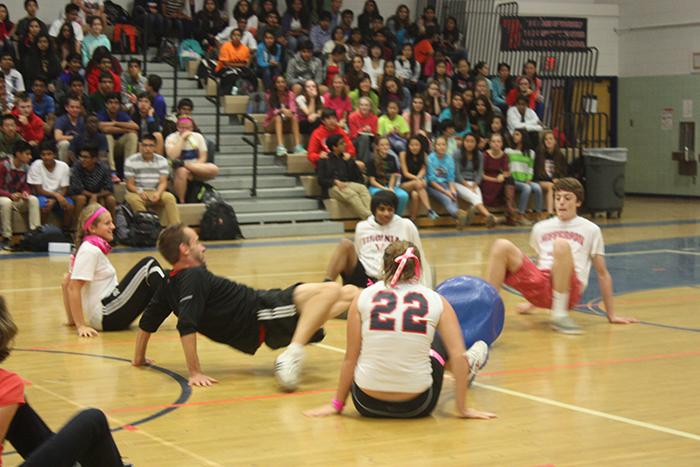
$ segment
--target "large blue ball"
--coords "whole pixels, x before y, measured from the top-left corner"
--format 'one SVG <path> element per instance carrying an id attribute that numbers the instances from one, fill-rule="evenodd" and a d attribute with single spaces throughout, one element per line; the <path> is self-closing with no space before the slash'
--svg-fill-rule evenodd
<path id="1" fill-rule="evenodd" d="M 436 291 L 446 298 L 456 312 L 467 348 L 479 340 L 484 340 L 489 346 L 497 339 L 503 329 L 504 321 L 504 304 L 496 289 L 484 280 L 477 277 L 464 275 L 448 279 L 436 286 Z"/>

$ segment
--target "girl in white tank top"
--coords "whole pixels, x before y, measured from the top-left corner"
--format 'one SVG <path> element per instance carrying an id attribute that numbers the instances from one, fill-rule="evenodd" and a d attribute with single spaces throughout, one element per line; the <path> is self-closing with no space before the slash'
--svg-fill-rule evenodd
<path id="1" fill-rule="evenodd" d="M 352 394 L 353 403 L 360 414 L 369 417 L 416 418 L 430 415 L 437 402 L 442 385 L 444 371 L 447 361 L 456 381 L 456 407 L 458 417 L 490 419 L 496 415 L 466 407 L 465 401 L 469 377 L 469 362 L 474 372 L 486 362 L 487 345 L 480 341 L 466 353 L 462 334 L 455 312 L 447 301 L 434 291 L 417 283 L 421 273 L 420 253 L 413 243 L 405 241 L 391 243 L 384 252 L 384 279 L 364 290 L 352 304 L 348 314 L 346 355 L 341 369 L 339 385 L 335 397 L 331 403 L 304 413 L 309 416 L 324 416 L 342 413 L 348 395 Z"/>

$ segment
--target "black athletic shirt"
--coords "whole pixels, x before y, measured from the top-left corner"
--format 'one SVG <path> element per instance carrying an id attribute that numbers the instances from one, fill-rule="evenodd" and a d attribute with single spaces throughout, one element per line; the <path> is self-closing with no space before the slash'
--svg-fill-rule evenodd
<path id="1" fill-rule="evenodd" d="M 178 318 L 177 328 L 181 336 L 197 332 L 217 342 L 227 344 L 245 353 L 254 354 L 259 346 L 259 327 L 256 311 L 257 292 L 253 289 L 213 274 L 204 267 L 195 267 L 182 270 L 171 276 L 154 296 L 140 319 L 139 326 L 144 332 L 154 333 L 172 311 Z"/>

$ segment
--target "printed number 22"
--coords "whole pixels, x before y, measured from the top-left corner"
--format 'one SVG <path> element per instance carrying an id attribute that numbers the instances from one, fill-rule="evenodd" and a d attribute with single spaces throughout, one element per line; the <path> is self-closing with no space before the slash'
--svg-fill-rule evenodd
<path id="1" fill-rule="evenodd" d="M 403 300 L 405 307 L 403 311 L 402 326 L 402 331 L 423 334 L 427 333 L 427 325 L 426 320 L 422 319 L 428 314 L 428 304 L 426 298 L 421 294 L 413 292 L 406 294 Z M 395 293 L 390 291 L 381 291 L 375 295 L 372 301 L 375 305 L 371 311 L 370 316 L 370 330 L 383 331 L 395 331 L 395 318 L 388 316 L 396 310 L 398 303 L 398 299 Z"/>

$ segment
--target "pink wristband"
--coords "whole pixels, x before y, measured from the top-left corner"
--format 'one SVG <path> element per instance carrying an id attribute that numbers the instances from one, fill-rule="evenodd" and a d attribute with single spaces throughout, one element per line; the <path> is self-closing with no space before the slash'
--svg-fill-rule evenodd
<path id="1" fill-rule="evenodd" d="M 331 404 L 338 413 L 340 413 L 342 412 L 345 405 L 345 403 L 339 400 L 334 398 L 333 400 L 332 398 Z"/>

